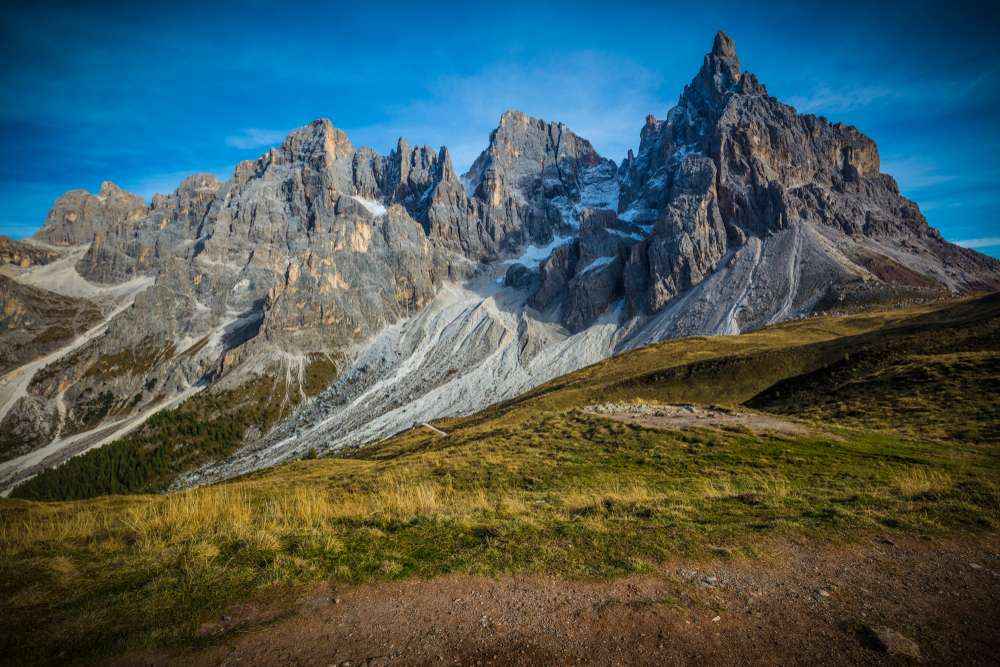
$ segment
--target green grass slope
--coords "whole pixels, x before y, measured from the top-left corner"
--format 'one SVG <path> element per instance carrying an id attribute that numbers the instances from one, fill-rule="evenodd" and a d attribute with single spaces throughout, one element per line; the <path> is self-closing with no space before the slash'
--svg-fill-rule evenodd
<path id="1" fill-rule="evenodd" d="M 422 427 L 346 457 L 294 462 L 227 483 L 169 496 L 112 496 L 57 504 L 5 499 L 0 505 L 0 630 L 5 635 L 0 664 L 55 664 L 142 649 L 198 646 L 214 640 L 198 636 L 197 627 L 232 601 L 257 597 L 279 599 L 316 580 L 371 582 L 408 576 L 493 575 L 528 572 L 587 578 L 650 572 L 675 558 L 769 558 L 772 539 L 805 535 L 818 542 L 845 543 L 875 532 L 901 532 L 936 537 L 994 534 L 1000 523 L 1000 474 L 995 435 L 996 392 L 967 396 L 970 388 L 994 380 L 1000 298 L 990 296 L 937 303 L 889 313 L 798 321 L 734 337 L 678 339 L 630 352 L 563 377 L 471 417 L 435 422 L 446 438 Z M 580 411 L 588 404 L 622 400 L 755 406 L 800 420 L 812 434 L 793 437 L 741 428 L 648 429 Z M 946 419 L 940 416 L 940 396 L 951 396 Z"/>

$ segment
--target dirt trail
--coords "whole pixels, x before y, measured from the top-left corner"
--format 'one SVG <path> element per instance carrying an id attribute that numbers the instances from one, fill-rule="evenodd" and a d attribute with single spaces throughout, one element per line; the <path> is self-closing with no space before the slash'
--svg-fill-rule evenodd
<path id="1" fill-rule="evenodd" d="M 1000 665 L 1000 551 L 996 535 L 974 542 L 940 544 L 917 538 L 874 538 L 859 548 L 822 548 L 805 541 L 786 541 L 768 545 L 778 554 L 772 563 L 717 559 L 707 563 L 675 562 L 661 565 L 662 574 L 598 583 L 529 576 L 494 579 L 453 576 L 429 581 L 413 580 L 362 587 L 324 584 L 301 599 L 297 611 L 250 603 L 225 610 L 201 626 L 200 634 L 219 636 L 221 646 L 199 654 L 129 655 L 104 664 L 120 666 L 203 665 L 299 665 L 307 667 L 338 665 L 480 665 L 494 667 L 517 665 L 906 665 L 910 659 L 878 650 L 865 628 L 885 625 L 917 644 L 923 664 Z M 268 620 L 288 611 L 299 612 L 267 625 Z"/>
<path id="2" fill-rule="evenodd" d="M 741 426 L 758 435 L 769 432 L 795 437 L 808 437 L 816 435 L 841 440 L 840 436 L 815 431 L 805 425 L 785 420 L 767 414 L 733 412 L 707 406 L 692 406 L 695 411 L 680 410 L 669 414 L 661 414 L 634 412 L 623 412 L 594 410 L 592 406 L 584 410 L 606 417 L 651 428 L 680 429 L 699 426 L 706 427 L 726 427 Z M 669 410 L 679 406 L 659 406 Z M 652 409 L 658 406 L 648 406 Z"/>

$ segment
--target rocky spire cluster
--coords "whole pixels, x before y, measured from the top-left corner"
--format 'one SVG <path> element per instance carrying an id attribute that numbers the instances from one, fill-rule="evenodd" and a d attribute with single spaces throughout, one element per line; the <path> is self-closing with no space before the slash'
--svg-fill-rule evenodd
<path id="1" fill-rule="evenodd" d="M 13 428 L 30 414 L 54 414 L 56 396 L 70 410 L 102 392 L 110 392 L 125 411 L 141 409 L 199 382 L 214 382 L 238 368 L 267 368 L 262 360 L 323 354 L 342 359 L 392 325 L 427 309 L 446 283 L 505 284 L 516 332 L 495 306 L 474 316 L 492 318 L 481 352 L 507 338 L 518 339 L 520 370 L 506 372 L 505 378 L 548 377 L 539 352 L 598 324 L 613 328 L 592 360 L 623 348 L 683 335 L 729 333 L 826 310 L 833 304 L 872 302 L 882 290 L 964 291 L 1000 289 L 1000 262 L 946 242 L 881 169 L 876 143 L 853 127 L 800 113 L 769 95 L 765 86 L 741 67 L 732 38 L 719 31 L 699 71 L 661 121 L 650 114 L 639 132 L 639 147 L 618 166 L 565 126 L 508 110 L 467 174 L 456 175 L 448 150 L 409 144 L 403 137 L 387 156 L 354 144 L 325 118 L 292 132 L 280 146 L 238 165 L 225 184 L 209 174 L 193 174 L 168 195 L 156 195 L 150 204 L 108 182 L 96 196 L 77 189 L 58 199 L 33 241 L 34 255 L 16 247 L 11 272 L 29 271 L 36 255 L 84 285 L 86 294 L 141 294 L 111 320 L 106 332 L 45 373 L 19 405 L 0 415 L 0 428 Z M 34 312 L 45 297 L 38 284 L 29 291 L 7 285 L 9 312 Z M 77 324 L 94 319 L 86 303 L 65 308 Z M 92 368 L 120 370 L 113 383 Z M 143 393 L 145 386 L 165 387 L 160 395 Z M 61 279 L 44 283 L 63 290 Z M 550 249 L 539 263 L 537 248 Z M 126 369 L 115 360 L 134 359 Z"/>

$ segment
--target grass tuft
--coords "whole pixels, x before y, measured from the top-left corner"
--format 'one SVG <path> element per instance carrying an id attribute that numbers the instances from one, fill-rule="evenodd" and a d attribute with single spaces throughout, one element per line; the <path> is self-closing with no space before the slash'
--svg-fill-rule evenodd
<path id="1" fill-rule="evenodd" d="M 902 496 L 909 499 L 924 498 L 931 498 L 940 499 L 952 490 L 953 484 L 950 474 L 944 471 L 919 469 L 909 469 L 901 472 L 895 481 L 898 490 Z"/>

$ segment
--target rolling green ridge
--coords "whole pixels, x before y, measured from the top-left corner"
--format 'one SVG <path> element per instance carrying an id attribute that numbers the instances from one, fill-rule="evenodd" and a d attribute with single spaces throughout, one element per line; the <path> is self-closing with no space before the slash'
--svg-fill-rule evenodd
<path id="1" fill-rule="evenodd" d="M 908 533 L 934 539 L 995 534 L 1000 524 L 1000 460 L 997 453 L 995 360 L 1000 348 L 1000 295 L 986 295 L 882 313 L 791 322 L 732 337 L 672 340 L 616 356 L 466 418 L 436 421 L 446 438 L 421 427 L 351 455 L 293 462 L 213 486 L 167 496 L 107 496 L 69 502 L 2 501 L 0 510 L 0 631 L 17 639 L 5 645 L 0 664 L 56 664 L 143 649 L 193 648 L 222 639 L 199 637 L 197 627 L 231 602 L 255 597 L 275 605 L 319 579 L 357 583 L 453 573 L 493 576 L 525 572 L 598 579 L 655 571 L 676 558 L 773 558 L 776 539 L 803 535 L 820 544 L 847 544 L 875 533 Z M 795 422 L 800 436 L 738 426 L 661 429 L 632 425 L 581 410 L 588 405 L 611 401 L 715 404 L 718 410 L 765 411 Z"/>

